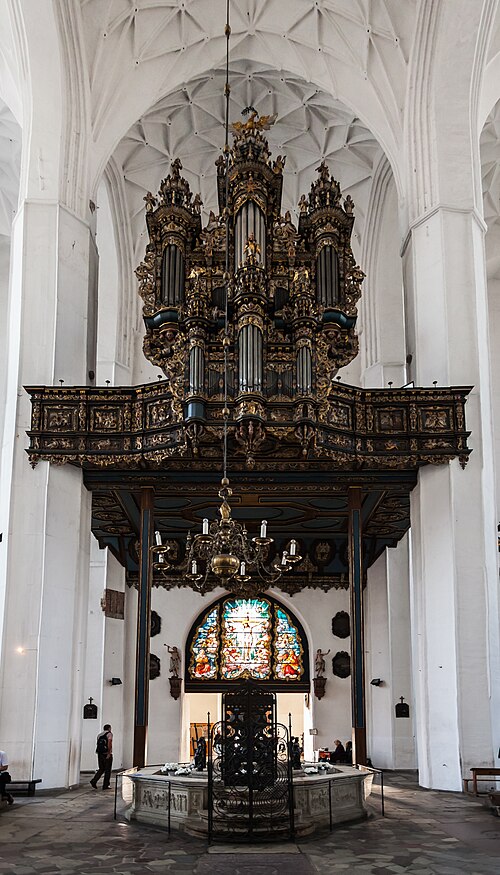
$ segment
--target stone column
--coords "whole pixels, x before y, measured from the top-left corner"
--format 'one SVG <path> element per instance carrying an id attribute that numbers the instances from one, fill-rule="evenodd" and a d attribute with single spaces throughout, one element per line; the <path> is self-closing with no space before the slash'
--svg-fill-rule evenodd
<path id="1" fill-rule="evenodd" d="M 449 206 L 432 209 L 413 223 L 404 248 L 409 350 L 413 357 L 410 373 L 418 385 L 473 385 L 465 412 L 473 454 L 464 472 L 456 459 L 450 465 L 422 469 L 411 497 L 412 541 L 412 621 L 417 746 L 420 781 L 425 786 L 460 791 L 462 777 L 472 767 L 492 764 L 498 743 L 499 704 L 499 619 L 496 532 L 487 303 L 485 281 L 483 223 L 473 209 Z"/>
<path id="2" fill-rule="evenodd" d="M 30 419 L 30 401 L 22 387 L 28 384 L 55 384 L 62 378 L 66 385 L 83 385 L 87 379 L 87 330 L 89 231 L 87 224 L 58 203 L 25 201 L 13 224 L 12 251 L 13 266 L 9 304 L 9 338 L 6 411 L 2 467 L 1 519 L 4 537 L 1 574 L 7 585 L 3 631 L 0 695 L 0 732 L 16 775 L 42 778 L 45 787 L 77 784 L 79 772 L 83 668 L 90 533 L 90 501 L 82 485 L 81 472 L 68 466 L 58 468 L 41 461 L 34 472 L 28 465 L 25 450 Z"/>
<path id="3" fill-rule="evenodd" d="M 74 785 L 79 779 L 89 562 L 90 504 L 79 470 L 40 462 L 34 471 L 29 468 L 25 451 L 30 420 L 30 402 L 23 385 L 56 385 L 61 378 L 66 386 L 87 384 L 93 351 L 89 344 L 89 281 L 90 241 L 86 147 L 90 139 L 86 127 L 84 77 L 70 81 L 64 60 L 70 34 L 59 27 L 57 4 L 41 0 L 35 4 L 22 4 L 16 17 L 16 46 L 23 65 L 23 151 L 21 163 L 20 206 L 12 225 L 6 394 L 0 504 L 0 528 L 3 534 L 0 563 L 0 587 L 6 586 L 0 677 L 0 734 L 15 776 L 42 778 L 44 788 Z M 83 81 L 82 89 L 70 88 Z"/>

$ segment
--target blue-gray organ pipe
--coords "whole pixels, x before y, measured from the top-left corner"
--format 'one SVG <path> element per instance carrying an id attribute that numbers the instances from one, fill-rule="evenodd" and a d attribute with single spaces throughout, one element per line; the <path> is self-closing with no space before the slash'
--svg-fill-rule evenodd
<path id="1" fill-rule="evenodd" d="M 191 346 L 189 362 L 189 383 L 190 393 L 197 394 L 203 392 L 204 384 L 204 355 L 203 348 L 199 345 Z"/>
<path id="2" fill-rule="evenodd" d="M 324 306 L 328 308 L 334 307 L 338 304 L 339 296 L 339 282 L 338 259 L 337 254 L 333 246 L 324 246 L 320 251 L 317 260 L 317 300 Z"/>
<path id="3" fill-rule="evenodd" d="M 179 247 L 174 244 L 168 244 L 165 248 L 163 253 L 162 276 L 162 304 L 165 306 L 178 306 L 184 299 L 185 271 L 184 257 L 182 252 Z"/>
<path id="4" fill-rule="evenodd" d="M 261 392 L 263 382 L 262 335 L 261 331 L 257 326 L 249 324 L 244 326 L 241 330 L 239 336 L 239 392 Z"/>
<path id="5" fill-rule="evenodd" d="M 299 394 L 310 394 L 312 390 L 312 365 L 311 352 L 309 348 L 305 346 L 299 348 L 297 355 L 297 388 Z"/>

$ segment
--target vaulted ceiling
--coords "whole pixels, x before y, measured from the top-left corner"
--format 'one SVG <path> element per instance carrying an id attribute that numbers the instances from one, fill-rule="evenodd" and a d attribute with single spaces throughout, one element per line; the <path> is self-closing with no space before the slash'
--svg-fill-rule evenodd
<path id="1" fill-rule="evenodd" d="M 373 164 L 382 151 L 373 136 L 354 114 L 333 98 L 296 76 L 254 64 L 240 62 L 232 65 L 230 73 L 231 89 L 230 120 L 238 120 L 243 108 L 251 104 L 262 114 L 277 113 L 277 121 L 268 134 L 272 153 L 286 155 L 283 209 L 295 213 L 300 194 L 309 190 L 316 168 L 321 160 L 326 160 L 344 191 L 350 193 L 356 204 L 356 232 L 359 237 L 362 231 Z M 156 192 L 162 178 L 166 176 L 174 157 L 180 157 L 185 175 L 193 191 L 201 193 L 207 219 L 209 209 L 217 210 L 215 161 L 224 145 L 224 70 L 211 70 L 209 75 L 196 77 L 163 99 L 136 122 L 118 146 L 114 157 L 123 169 L 128 209 L 137 259 L 142 257 L 145 244 L 145 218 L 143 197 L 148 189 Z"/>
<path id="2" fill-rule="evenodd" d="M 323 78 L 330 82 L 346 71 L 373 82 L 375 89 L 388 104 L 394 102 L 400 110 L 404 101 L 406 74 L 418 8 L 417 0 L 311 0 L 247 0 L 247 2 L 232 2 L 230 11 L 232 59 L 250 58 L 261 53 L 279 68 L 285 67 L 309 81 Z M 85 0 L 81 4 L 91 85 L 94 97 L 92 111 L 94 124 L 98 124 L 117 91 L 133 76 L 149 68 L 149 75 L 154 75 L 157 99 L 167 92 L 169 79 L 180 74 L 186 81 L 195 73 L 219 65 L 212 62 L 218 57 L 222 62 L 225 51 L 225 0 Z"/>

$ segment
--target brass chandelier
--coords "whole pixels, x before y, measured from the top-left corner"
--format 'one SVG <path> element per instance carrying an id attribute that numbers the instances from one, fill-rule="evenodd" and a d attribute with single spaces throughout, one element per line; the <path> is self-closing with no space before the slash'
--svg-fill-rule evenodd
<path id="1" fill-rule="evenodd" d="M 267 535 L 267 521 L 262 519 L 259 536 L 251 537 L 245 526 L 232 518 L 229 500 L 232 494 L 227 473 L 228 441 L 228 423 L 230 412 L 228 405 L 228 353 L 231 342 L 228 315 L 228 305 L 231 283 L 229 254 L 230 250 L 230 216 L 227 206 L 229 199 L 230 155 L 229 140 L 229 39 L 231 31 L 229 23 L 229 0 L 227 0 L 225 34 L 226 40 L 225 115 L 224 169 L 225 173 L 225 261 L 224 284 L 224 332 L 223 337 L 224 371 L 223 446 L 223 474 L 218 494 L 222 501 L 219 510 L 220 518 L 209 522 L 208 518 L 203 519 L 202 532 L 194 535 L 189 532 L 186 542 L 186 554 L 184 563 L 176 568 L 183 571 L 186 582 L 203 592 L 210 572 L 216 575 L 227 589 L 240 594 L 249 595 L 259 592 L 264 584 L 266 588 L 277 582 L 283 573 L 289 572 L 302 558 L 298 553 L 296 540 L 292 539 L 287 548 L 268 565 L 268 554 L 274 540 Z M 169 571 L 168 555 L 170 547 L 162 545 L 161 534 L 157 530 L 153 550 L 155 570 Z M 249 256 L 249 263 L 256 264 L 260 249 L 251 232 L 245 246 Z M 255 111 L 253 107 L 247 107 L 242 115 Z M 252 574 L 257 576 L 252 582 Z"/>
<path id="2" fill-rule="evenodd" d="M 223 476 L 218 494 L 222 501 L 219 510 L 220 518 L 211 522 L 205 517 L 202 526 L 202 532 L 193 536 L 189 532 L 186 543 L 186 557 L 182 567 L 186 581 L 203 592 L 208 577 L 211 572 L 221 579 L 221 584 L 235 593 L 249 595 L 255 593 L 276 583 L 283 574 L 290 571 L 302 558 L 297 551 L 297 540 L 291 539 L 289 548 L 267 565 L 268 553 L 274 541 L 267 534 L 267 521 L 262 519 L 259 536 L 251 537 L 245 526 L 232 518 L 228 499 L 232 494 L 228 477 Z M 155 534 L 156 543 L 151 547 L 155 556 L 155 569 L 159 571 L 169 571 L 168 558 L 169 546 L 162 546 L 161 535 L 157 530 Z M 259 578 L 251 582 L 253 572 Z"/>
<path id="3" fill-rule="evenodd" d="M 268 552 L 274 540 L 267 536 L 267 520 L 262 520 L 259 536 L 251 538 L 246 527 L 232 518 L 230 505 L 228 500 L 232 493 L 227 476 L 223 476 L 218 494 L 222 501 L 219 510 L 220 518 L 209 523 L 209 519 L 204 519 L 202 532 L 193 537 L 189 534 L 186 545 L 186 578 L 189 582 L 202 589 L 209 573 L 213 572 L 228 589 L 247 592 L 256 586 L 249 586 L 252 572 L 256 573 L 259 579 L 256 583 L 257 591 L 262 589 L 262 582 L 267 587 L 277 582 L 281 575 L 291 570 L 302 557 L 297 553 L 297 541 L 292 538 L 288 550 L 283 551 L 281 557 L 277 557 L 270 566 L 266 565 Z"/>

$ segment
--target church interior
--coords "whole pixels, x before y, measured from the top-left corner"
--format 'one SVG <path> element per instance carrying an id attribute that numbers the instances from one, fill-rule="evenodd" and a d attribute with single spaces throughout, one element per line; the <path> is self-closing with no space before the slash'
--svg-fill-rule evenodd
<path id="1" fill-rule="evenodd" d="M 413 771 L 421 789 L 461 792 L 473 768 L 500 774 L 500 634 L 499 579 L 500 431 L 500 32 L 499 0 L 153 0 L 0 0 L 0 747 L 8 751 L 10 772 L 49 790 L 76 787 L 95 767 L 95 736 L 108 722 L 113 728 L 113 769 L 131 772 L 193 762 L 202 738 L 208 754 L 208 830 L 217 831 L 217 783 L 264 789 L 229 758 L 235 721 L 245 722 L 277 787 L 282 752 L 290 787 L 294 754 L 314 771 L 340 740 L 348 749 L 344 762 L 359 794 L 358 770 Z M 150 784 L 135 797 L 156 808 Z"/>

